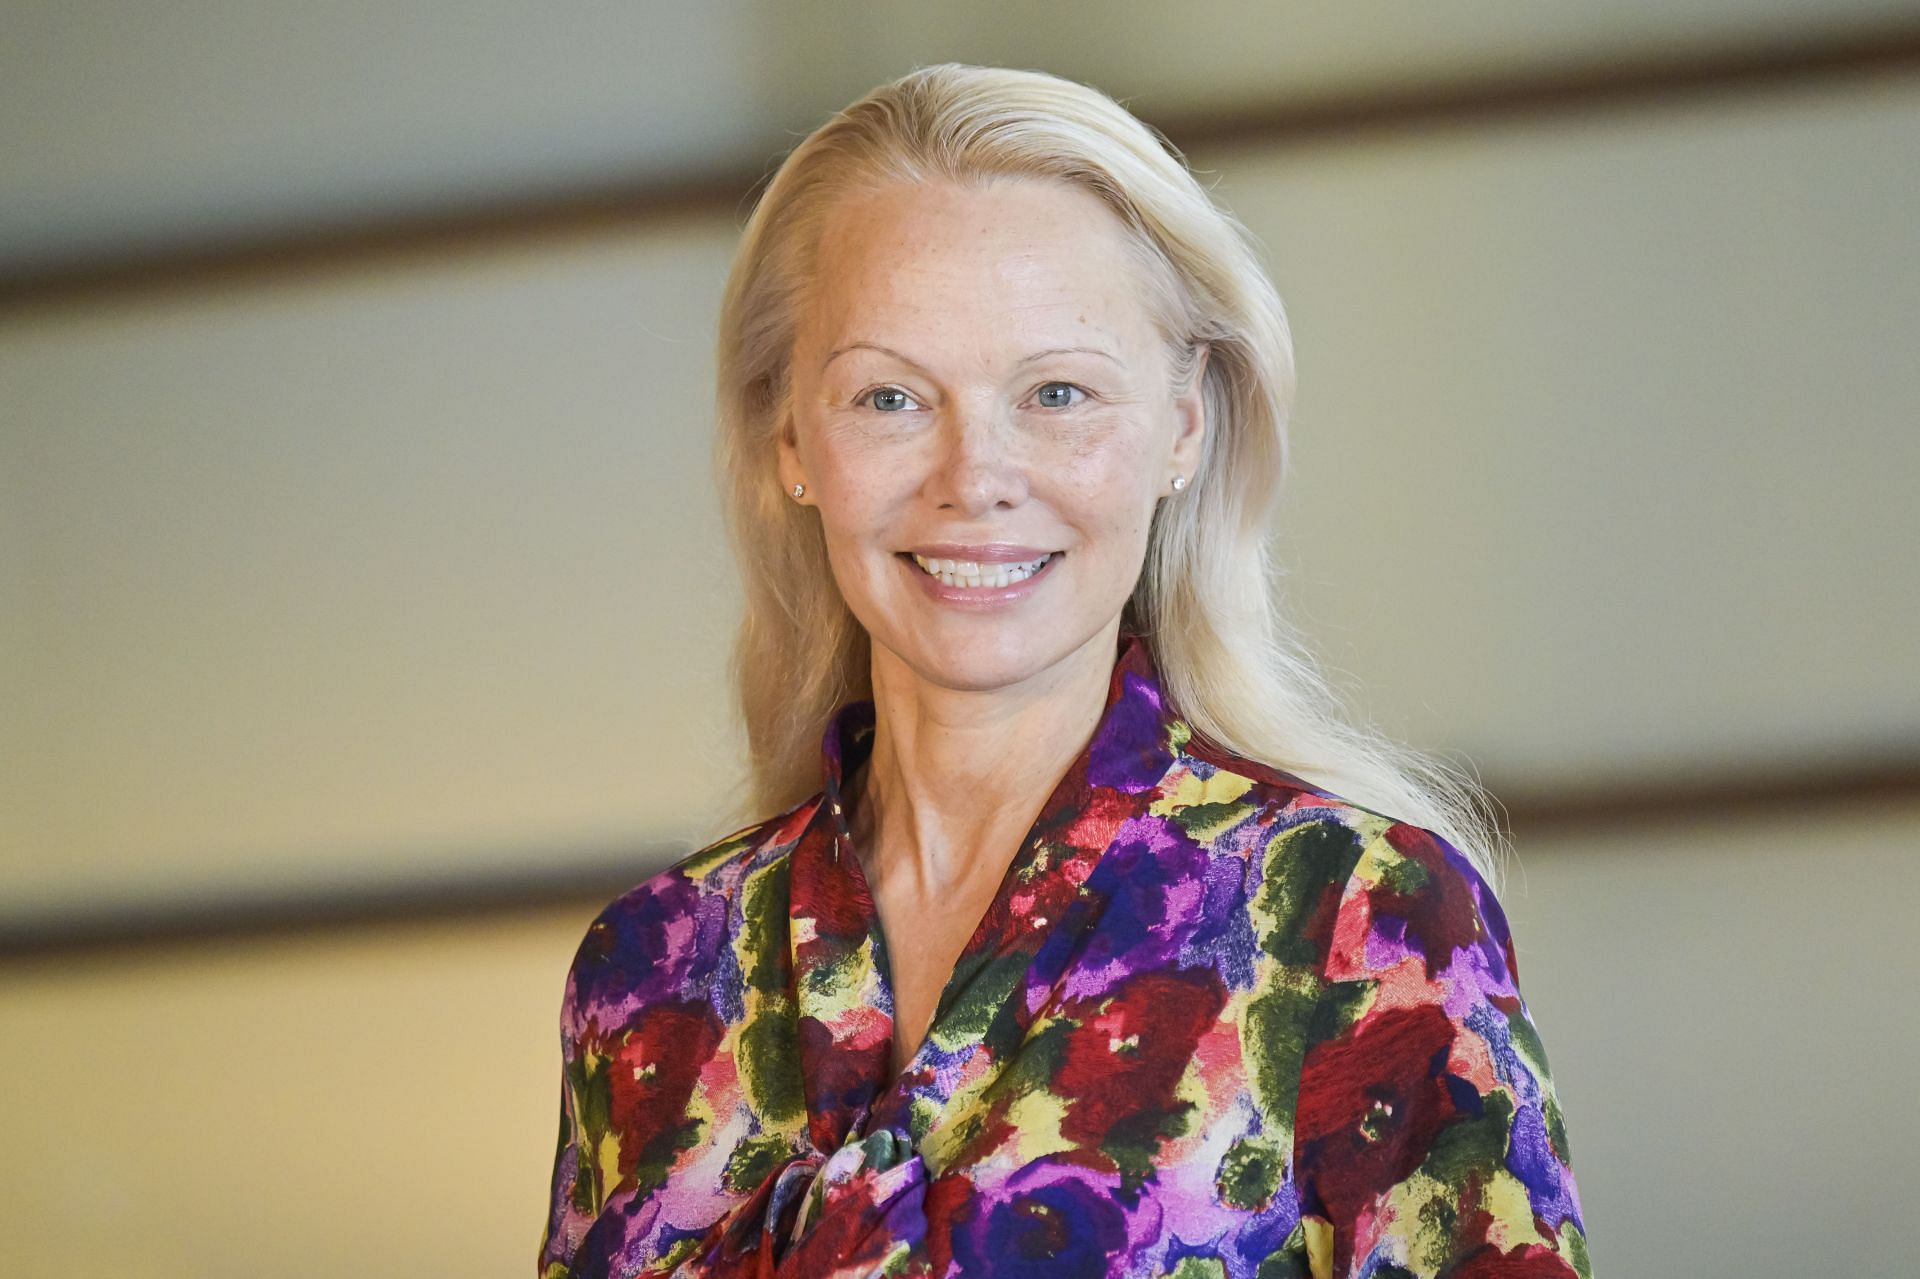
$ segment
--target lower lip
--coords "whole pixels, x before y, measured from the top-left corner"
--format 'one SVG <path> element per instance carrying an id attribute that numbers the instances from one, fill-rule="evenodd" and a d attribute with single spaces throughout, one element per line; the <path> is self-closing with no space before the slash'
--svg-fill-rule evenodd
<path id="1" fill-rule="evenodd" d="M 910 556 L 899 556 L 905 570 L 915 578 L 929 597 L 942 603 L 963 607 L 990 608 L 1014 604 L 1033 594 L 1050 574 L 1062 557 L 1062 553 L 1054 553 L 1036 573 L 1020 581 L 1004 587 L 951 587 L 919 567 Z"/>

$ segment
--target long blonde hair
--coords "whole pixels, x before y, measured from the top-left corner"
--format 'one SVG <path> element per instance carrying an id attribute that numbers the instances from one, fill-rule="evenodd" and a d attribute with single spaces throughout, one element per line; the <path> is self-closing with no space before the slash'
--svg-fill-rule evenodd
<path id="1" fill-rule="evenodd" d="M 783 811 L 820 789 L 819 740 L 834 708 L 849 698 L 871 696 L 869 640 L 835 587 L 818 518 L 783 492 L 776 470 L 776 439 L 790 410 L 789 358 L 821 229 L 843 197 L 895 183 L 1021 176 L 1069 183 L 1100 198 L 1123 222 L 1154 286 L 1150 298 L 1183 384 L 1203 343 L 1209 350 L 1202 381 L 1208 426 L 1202 460 L 1180 500 L 1160 503 L 1124 625 L 1146 636 L 1171 704 L 1201 737 L 1236 754 L 1285 770 L 1358 806 L 1439 833 L 1494 880 L 1505 850 L 1484 791 L 1462 773 L 1356 723 L 1278 605 L 1267 543 L 1289 458 L 1286 429 L 1296 378 L 1286 316 L 1250 232 L 1208 198 L 1173 145 L 1096 89 L 1040 72 L 944 64 L 917 69 L 845 108 L 794 148 L 770 179 L 748 220 L 726 285 L 719 326 L 716 463 L 746 601 L 731 664 L 752 766 L 749 793 L 737 818 Z"/>

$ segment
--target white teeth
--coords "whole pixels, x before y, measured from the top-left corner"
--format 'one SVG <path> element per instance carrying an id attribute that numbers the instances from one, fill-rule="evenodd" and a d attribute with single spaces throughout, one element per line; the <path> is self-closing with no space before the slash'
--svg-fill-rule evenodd
<path id="1" fill-rule="evenodd" d="M 1006 587 L 1032 576 L 1051 559 L 1052 555 L 1021 563 L 985 563 L 928 558 L 915 554 L 911 558 L 926 572 L 952 587 L 994 589 Z"/>

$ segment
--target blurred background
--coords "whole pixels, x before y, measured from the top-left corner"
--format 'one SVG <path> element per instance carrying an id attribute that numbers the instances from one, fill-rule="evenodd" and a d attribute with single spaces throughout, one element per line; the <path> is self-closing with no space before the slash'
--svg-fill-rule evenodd
<path id="1" fill-rule="evenodd" d="M 713 326 L 722 279 L 756 180 L 828 112 L 913 65 L 952 59 L 1036 67 L 1095 83 L 1165 131 L 1262 243 L 1296 331 L 1300 386 L 1277 584 L 1366 718 L 1475 770 L 1507 808 L 1519 857 L 1505 888 L 1523 982 L 1566 1108 L 1597 1269 L 1604 1276 L 1912 1275 L 1905 1214 L 1916 1182 L 1920 841 L 1920 5 L 1879 0 L 1484 0 L 1480 3 L 607 3 L 3 0 L 0 81 L 0 1271 L 136 1276 L 530 1275 L 558 1127 L 560 984 L 584 926 L 605 900 L 717 833 L 741 777 L 723 663 L 737 604 L 708 471 Z"/>

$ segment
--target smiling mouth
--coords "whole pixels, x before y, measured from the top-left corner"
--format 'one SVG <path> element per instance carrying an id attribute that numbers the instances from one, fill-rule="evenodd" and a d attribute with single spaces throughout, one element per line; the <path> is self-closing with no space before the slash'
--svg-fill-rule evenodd
<path id="1" fill-rule="evenodd" d="M 948 586 L 963 589 L 1002 589 L 1032 577 L 1063 553 L 1055 552 L 1033 560 L 1007 563 L 933 559 L 902 551 L 902 557 L 908 558 L 924 572 Z"/>

